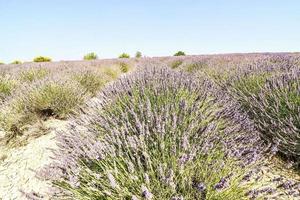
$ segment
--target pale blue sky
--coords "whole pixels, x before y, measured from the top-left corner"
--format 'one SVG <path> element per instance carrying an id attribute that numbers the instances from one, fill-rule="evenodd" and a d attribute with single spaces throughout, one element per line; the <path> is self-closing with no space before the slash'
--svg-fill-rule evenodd
<path id="1" fill-rule="evenodd" d="M 180 0 L 148 0 L 108 0 L 104 1 L 100 0 L 0 0 L 0 60 L 7 62 L 17 59 L 24 60 L 29 60 L 38 55 L 50 56 L 55 60 L 72 60 L 81 59 L 85 53 L 93 51 L 97 53 L 100 58 L 111 58 L 116 57 L 123 52 L 133 54 L 138 50 L 149 56 L 159 56 L 170 55 L 178 50 L 182 50 L 189 54 L 229 53 L 234 52 L 267 52 L 300 51 L 300 0 Z"/>

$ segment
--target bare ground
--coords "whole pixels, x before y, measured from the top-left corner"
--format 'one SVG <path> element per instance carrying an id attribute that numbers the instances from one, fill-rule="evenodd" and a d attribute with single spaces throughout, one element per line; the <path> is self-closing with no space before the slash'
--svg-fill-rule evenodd
<path id="1" fill-rule="evenodd" d="M 51 149 L 56 148 L 55 135 L 55 130 L 60 130 L 64 129 L 66 122 L 57 120 L 51 120 L 46 123 L 47 128 L 49 128 L 49 133 L 43 135 L 37 138 L 30 140 L 27 145 L 16 148 L 9 148 L 0 146 L 0 199 L 5 200 L 20 199 L 26 199 L 21 190 L 25 192 L 37 191 L 42 194 L 47 191 L 48 183 L 39 179 L 35 175 L 35 171 L 37 171 L 45 165 L 50 163 L 52 154 Z"/>

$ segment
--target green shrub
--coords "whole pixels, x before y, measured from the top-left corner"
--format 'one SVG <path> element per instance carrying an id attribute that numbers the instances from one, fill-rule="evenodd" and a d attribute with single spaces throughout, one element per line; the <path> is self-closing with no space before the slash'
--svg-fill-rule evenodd
<path id="1" fill-rule="evenodd" d="M 242 92 L 247 96 L 252 94 L 256 95 L 260 92 L 261 88 L 266 82 L 266 81 L 269 76 L 270 75 L 265 73 L 262 73 L 258 74 L 252 74 L 244 77 L 234 82 L 234 88 Z"/>
<path id="2" fill-rule="evenodd" d="M 51 58 L 43 56 L 39 56 L 37 57 L 36 57 L 32 60 L 35 62 L 51 62 Z"/>
<path id="3" fill-rule="evenodd" d="M 1 61 L 0 60 L 0 65 L 4 65 L 5 63 Z"/>
<path id="4" fill-rule="evenodd" d="M 11 63 L 12 64 L 22 64 L 22 62 L 18 60 L 16 60 Z"/>
<path id="5" fill-rule="evenodd" d="M 93 52 L 89 53 L 84 56 L 84 60 L 94 60 L 98 58 L 97 54 Z"/>
<path id="6" fill-rule="evenodd" d="M 109 78 L 113 80 L 117 78 L 119 78 L 117 77 L 121 74 L 120 73 L 118 70 L 111 68 L 105 68 L 101 71 L 103 71 L 104 75 L 108 76 Z"/>
<path id="7" fill-rule="evenodd" d="M 174 69 L 178 68 L 183 62 L 182 60 L 175 60 L 177 61 L 173 61 L 171 64 L 171 68 Z"/>
<path id="8" fill-rule="evenodd" d="M 30 68 L 30 69 L 20 72 L 20 75 L 19 76 L 22 81 L 31 82 L 33 81 L 42 79 L 46 77 L 49 73 L 49 71 L 47 69 L 43 68 Z"/>
<path id="9" fill-rule="evenodd" d="M 142 57 L 142 53 L 139 51 L 137 51 L 135 55 L 136 58 L 141 58 Z"/>
<path id="10" fill-rule="evenodd" d="M 202 71 L 208 66 L 207 62 L 203 60 L 204 61 L 199 61 L 187 64 L 184 67 L 185 71 L 190 72 L 188 73 L 193 73 L 197 72 L 201 70 Z"/>
<path id="11" fill-rule="evenodd" d="M 84 95 L 82 89 L 79 85 L 73 84 L 66 82 L 46 82 L 31 91 L 29 91 L 24 98 L 18 98 L 14 106 L 14 107 L 18 113 L 24 112 L 27 113 L 32 113 L 36 114 L 41 117 L 49 117 L 51 116 L 62 119 L 66 118 L 66 116 L 72 112 L 74 108 L 83 103 Z"/>
<path id="12" fill-rule="evenodd" d="M 270 73 L 254 73 L 256 74 L 251 74 L 243 76 L 235 80 L 231 84 L 231 89 L 237 100 L 242 106 L 242 109 L 247 112 L 249 111 L 250 107 L 250 102 L 249 100 L 254 96 L 258 95 L 262 88 L 266 82 L 268 77 L 270 77 Z"/>
<path id="13" fill-rule="evenodd" d="M 10 108 L 5 108 L 7 109 L 1 109 L 0 116 L 0 128 L 5 131 L 5 135 L 3 139 L 3 140 L 6 145 L 9 144 L 16 142 L 17 138 L 22 136 L 26 127 L 26 125 L 31 124 L 34 120 L 34 116 L 30 114 L 21 113 L 15 112 L 16 111 Z"/>
<path id="14" fill-rule="evenodd" d="M 9 96 L 14 88 L 15 88 L 16 84 L 16 81 L 8 77 L 4 76 L 2 77 L 0 77 L 0 100 L 1 100 L 7 96 Z"/>
<path id="15" fill-rule="evenodd" d="M 100 74 L 96 72 L 91 71 L 87 71 L 82 73 L 74 75 L 75 80 L 78 81 L 81 86 L 89 93 L 93 96 L 95 96 L 100 90 L 104 85 L 104 84 L 108 82 L 108 80 L 105 76 Z"/>
<path id="16" fill-rule="evenodd" d="M 174 56 L 185 56 L 186 55 L 185 52 L 181 51 L 179 51 L 175 53 Z"/>
<path id="17" fill-rule="evenodd" d="M 31 86 L 31 88 L 23 88 L 23 91 L 20 91 L 19 96 L 14 99 L 9 103 L 5 109 L 2 108 L 0 118 L 0 128 L 4 129 L 6 133 L 5 139 L 8 144 L 12 138 L 18 138 L 18 136 L 22 136 L 25 127 L 29 125 L 34 124 L 41 120 L 45 120 L 51 117 L 62 119 L 64 119 L 83 103 L 85 98 L 85 95 L 80 85 L 75 84 L 71 82 L 61 81 L 62 82 L 56 81 L 58 82 L 49 81 L 51 82 L 41 82 Z"/>
<path id="18" fill-rule="evenodd" d="M 217 84 L 220 85 L 226 84 L 226 83 L 231 81 L 231 73 L 235 73 L 232 71 L 234 70 L 228 71 L 228 69 L 218 69 L 211 67 L 207 66 L 203 66 L 203 69 L 202 67 L 201 72 L 203 72 L 203 75 L 210 78 L 212 80 Z M 189 68 L 188 66 L 188 71 L 192 71 L 198 67 L 194 68 L 192 66 L 192 70 L 189 69 Z"/>
<path id="19" fill-rule="evenodd" d="M 130 58 L 130 55 L 126 53 L 122 53 L 119 57 L 120 58 Z"/>
<path id="20" fill-rule="evenodd" d="M 122 62 L 118 65 L 120 65 L 120 69 L 122 73 L 127 73 L 128 72 L 130 67 L 129 64 Z"/>

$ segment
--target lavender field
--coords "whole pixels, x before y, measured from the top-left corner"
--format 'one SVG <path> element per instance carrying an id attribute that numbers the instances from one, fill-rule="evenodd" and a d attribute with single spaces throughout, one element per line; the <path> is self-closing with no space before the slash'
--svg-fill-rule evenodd
<path id="1" fill-rule="evenodd" d="M 45 62 L 0 65 L 0 200 L 19 199 L 138 200 L 195 200 L 300 199 L 300 53 L 254 53 L 244 54 L 126 58 L 80 61 Z"/>

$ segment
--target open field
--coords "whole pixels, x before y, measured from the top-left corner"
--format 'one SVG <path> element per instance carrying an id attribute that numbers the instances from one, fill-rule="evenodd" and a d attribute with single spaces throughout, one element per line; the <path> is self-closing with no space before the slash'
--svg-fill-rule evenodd
<path id="1" fill-rule="evenodd" d="M 0 65 L 0 199 L 87 199 L 170 200 L 193 200 L 300 199 L 300 53 L 258 53 L 256 54 L 236 54 L 142 58 L 125 58 L 101 60 L 48 62 Z"/>

